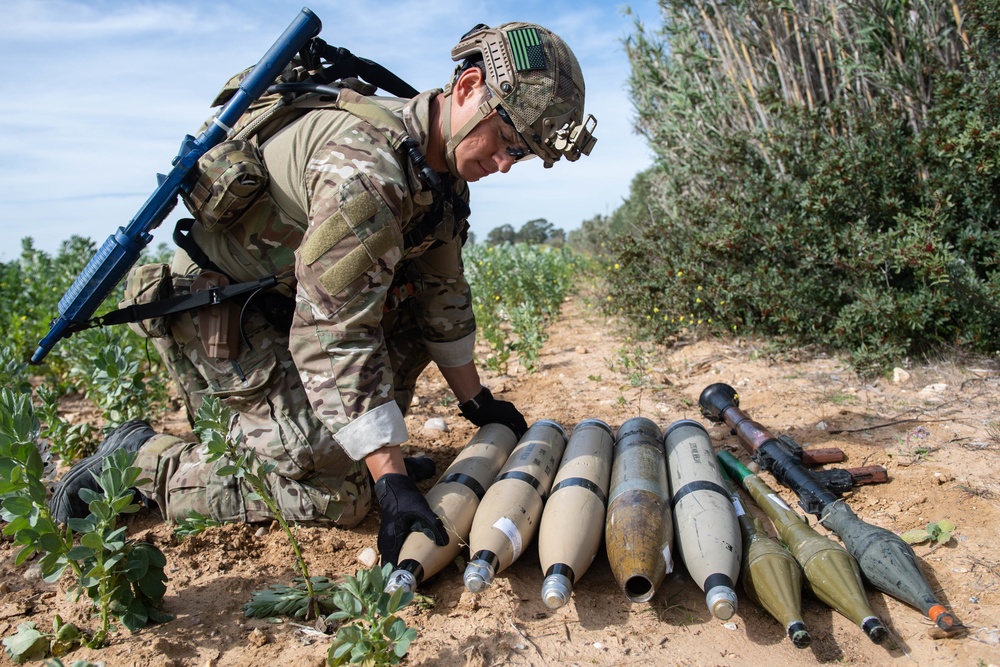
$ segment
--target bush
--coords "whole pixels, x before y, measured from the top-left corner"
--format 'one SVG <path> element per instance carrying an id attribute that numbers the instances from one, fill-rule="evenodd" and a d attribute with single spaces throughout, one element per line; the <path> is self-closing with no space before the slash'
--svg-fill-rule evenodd
<path id="1" fill-rule="evenodd" d="M 680 20 L 694 20 L 677 7 L 663 30 L 670 49 L 641 33 L 632 43 L 634 93 L 645 133 L 654 140 L 661 160 L 649 198 L 662 214 L 639 234 L 618 237 L 615 246 L 617 267 L 609 279 L 609 308 L 627 316 L 643 334 L 662 340 L 681 331 L 750 333 L 778 338 L 797 345 L 816 344 L 844 349 L 862 373 L 880 373 L 907 355 L 917 355 L 942 345 L 965 345 L 981 352 L 993 352 L 1000 326 L 998 273 L 998 184 L 1000 69 L 995 59 L 976 55 L 997 50 L 996 20 L 972 5 L 967 26 L 973 37 L 963 60 L 953 57 L 955 32 L 910 35 L 911 41 L 946 53 L 937 59 L 927 56 L 925 70 L 911 82 L 897 68 L 881 76 L 875 66 L 895 42 L 884 34 L 860 46 L 859 72 L 824 73 L 844 86 L 825 100 L 798 103 L 787 94 L 792 77 L 802 78 L 801 89 L 833 90 L 816 84 L 816 71 L 789 71 L 779 85 L 770 76 L 781 63 L 763 63 L 759 76 L 754 87 L 731 86 L 723 68 L 699 88 L 679 65 L 699 53 L 727 63 L 723 47 L 705 48 L 710 39 L 692 43 Z M 930 17 L 916 31 L 941 18 L 943 5 L 928 2 Z M 774 6 L 750 1 L 744 10 L 777 11 Z M 733 33 L 747 35 L 754 29 L 742 18 Z M 873 18 L 850 17 L 855 31 Z M 850 95 L 853 89 L 870 91 L 864 98 Z"/>

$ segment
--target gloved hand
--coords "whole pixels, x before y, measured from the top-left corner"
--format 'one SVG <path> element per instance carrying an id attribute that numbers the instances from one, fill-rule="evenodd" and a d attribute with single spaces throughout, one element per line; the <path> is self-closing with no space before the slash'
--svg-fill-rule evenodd
<path id="1" fill-rule="evenodd" d="M 377 544 L 383 565 L 389 563 L 396 564 L 403 543 L 410 532 L 420 531 L 439 546 L 448 545 L 449 538 L 441 520 L 431 509 L 411 478 L 404 474 L 388 473 L 379 478 L 374 487 L 374 492 L 381 508 L 382 515 Z"/>
<path id="2" fill-rule="evenodd" d="M 527 431 L 527 425 L 523 416 L 512 403 L 495 399 L 489 389 L 484 386 L 478 395 L 459 405 L 461 413 L 467 420 L 480 427 L 490 423 L 498 423 L 509 427 L 518 439 Z"/>

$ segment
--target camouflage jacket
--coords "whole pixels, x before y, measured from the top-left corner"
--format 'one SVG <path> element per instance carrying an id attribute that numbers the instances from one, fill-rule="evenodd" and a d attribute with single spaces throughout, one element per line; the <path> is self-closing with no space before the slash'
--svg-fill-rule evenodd
<path id="1" fill-rule="evenodd" d="M 461 249 L 467 220 L 454 218 L 449 208 L 431 235 L 409 248 L 404 236 L 416 227 L 441 194 L 423 185 L 407 159 L 392 151 L 384 134 L 364 120 L 342 110 L 315 109 L 270 137 L 261 148 L 270 179 L 267 196 L 258 201 L 250 212 L 221 232 L 193 227 L 192 236 L 209 258 L 237 280 L 249 280 L 264 275 L 289 273 L 282 286 L 297 302 L 288 344 L 314 412 L 353 458 L 359 459 L 381 447 L 407 441 L 402 413 L 393 400 L 393 379 L 380 326 L 384 313 L 395 306 L 401 292 L 414 293 L 418 323 L 433 361 L 444 368 L 471 362 L 476 330 L 469 287 L 463 275 Z M 426 151 L 431 97 L 440 91 L 432 90 L 410 100 L 376 99 L 403 120 L 409 135 Z M 451 184 L 461 201 L 468 202 L 467 183 L 454 179 Z"/>

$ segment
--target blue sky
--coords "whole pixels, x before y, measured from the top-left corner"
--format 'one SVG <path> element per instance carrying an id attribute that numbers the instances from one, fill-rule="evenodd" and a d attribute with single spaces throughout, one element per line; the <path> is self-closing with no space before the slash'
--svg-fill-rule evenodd
<path id="1" fill-rule="evenodd" d="M 0 261 L 18 256 L 22 237 L 32 236 L 37 247 L 51 252 L 74 233 L 91 238 L 98 244 L 129 221 L 155 187 L 155 173 L 166 173 L 184 135 L 195 131 L 210 114 L 209 103 L 230 75 L 256 62 L 304 6 L 301 1 L 257 0 L 204 3 L 191 1 L 35 0 L 6 4 L 0 32 Z M 472 185 L 472 229 L 481 239 L 493 228 L 507 222 L 517 228 L 530 219 L 543 218 L 568 231 L 594 215 L 611 213 L 627 195 L 632 176 L 651 163 L 651 152 L 632 128 L 634 113 L 627 91 L 628 64 L 621 39 L 633 29 L 633 17 L 623 13 L 626 5 L 648 26 L 659 22 L 656 0 L 556 0 L 501 3 L 472 0 L 368 0 L 315 0 L 305 3 L 323 22 L 322 38 L 387 67 L 419 90 L 443 86 L 451 72 L 450 47 L 474 24 L 522 20 L 540 23 L 565 38 L 581 62 L 587 85 L 587 111 L 596 117 L 598 143 L 590 157 L 544 170 L 537 159 Z M 169 240 L 182 204 L 154 234 L 153 244 Z"/>

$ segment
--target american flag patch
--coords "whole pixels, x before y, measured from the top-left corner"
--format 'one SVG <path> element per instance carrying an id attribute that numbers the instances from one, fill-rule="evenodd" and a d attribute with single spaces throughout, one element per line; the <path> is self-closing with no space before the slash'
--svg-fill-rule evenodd
<path id="1" fill-rule="evenodd" d="M 544 52 L 537 30 L 533 28 L 521 28 L 510 31 L 507 35 L 514 61 L 515 71 L 524 71 L 542 69 L 546 69 L 546 64 Z"/>

